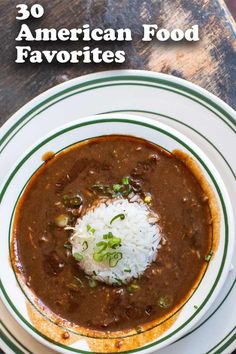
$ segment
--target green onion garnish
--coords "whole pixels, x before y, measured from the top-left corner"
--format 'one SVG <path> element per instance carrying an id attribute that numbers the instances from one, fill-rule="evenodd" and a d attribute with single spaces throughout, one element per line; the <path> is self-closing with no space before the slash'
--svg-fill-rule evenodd
<path id="1" fill-rule="evenodd" d="M 103 235 L 103 238 L 104 240 L 113 238 L 113 236 L 112 232 L 110 232 L 108 233 Z"/>
<path id="2" fill-rule="evenodd" d="M 205 255 L 205 261 L 208 262 L 209 262 L 212 257 L 213 253 L 212 249 L 206 257 Z"/>
<path id="3" fill-rule="evenodd" d="M 92 226 L 88 224 L 86 227 L 88 233 L 89 232 L 92 234 L 94 234 L 96 230 L 95 229 L 91 227 Z"/>
<path id="4" fill-rule="evenodd" d="M 78 252 L 74 253 L 73 255 L 77 262 L 78 260 L 80 262 L 82 259 L 83 261 L 83 255 Z"/>
<path id="5" fill-rule="evenodd" d="M 103 257 L 103 255 L 97 252 L 95 252 L 94 251 L 93 256 L 94 261 L 98 262 L 102 262 L 103 260 L 104 255 Z"/>
<path id="6" fill-rule="evenodd" d="M 162 296 L 164 297 L 160 297 L 158 300 L 158 306 L 165 309 L 171 306 L 171 305 L 173 301 L 172 297 L 168 296 Z"/>
<path id="7" fill-rule="evenodd" d="M 121 239 L 116 237 L 111 238 L 113 239 L 108 240 L 108 243 L 107 243 L 110 248 L 114 249 L 120 246 L 121 246 Z"/>
<path id="8" fill-rule="evenodd" d="M 127 288 L 128 291 L 131 292 L 132 292 L 140 288 L 138 285 L 133 283 L 134 284 L 130 284 Z"/>
<path id="9" fill-rule="evenodd" d="M 124 185 L 128 185 L 129 183 L 129 178 L 128 177 L 124 177 L 123 179 L 122 177 L 122 184 Z"/>
<path id="10" fill-rule="evenodd" d="M 121 285 L 123 284 L 122 280 L 118 278 L 114 278 L 117 282 L 118 283 Z"/>
<path id="11" fill-rule="evenodd" d="M 143 327 L 138 326 L 135 328 L 137 333 L 141 333 L 143 331 L 142 328 Z"/>
<path id="12" fill-rule="evenodd" d="M 113 185 L 113 189 L 115 192 L 119 192 L 122 187 L 123 186 L 119 184 L 115 184 Z"/>
<path id="13" fill-rule="evenodd" d="M 89 242 L 85 241 L 82 243 L 83 251 L 84 251 L 88 249 L 88 243 Z"/>
<path id="14" fill-rule="evenodd" d="M 121 213 L 122 214 L 119 214 L 115 216 L 111 219 L 110 224 L 111 224 L 117 219 L 124 220 L 125 218 L 125 214 Z"/>
<path id="15" fill-rule="evenodd" d="M 74 276 L 75 279 L 79 282 L 80 286 L 80 287 L 84 287 L 83 283 L 80 279 L 79 277 Z"/>
<path id="16" fill-rule="evenodd" d="M 102 252 L 106 249 L 108 245 L 107 242 L 103 241 L 99 241 L 101 242 L 96 243 L 96 246 L 100 248 L 100 249 L 96 252 L 100 254 Z"/>
<path id="17" fill-rule="evenodd" d="M 119 261 L 119 260 L 123 259 L 121 258 L 123 257 L 121 252 L 114 252 L 112 256 L 113 257 L 109 259 L 109 266 L 111 267 L 115 267 Z"/>
<path id="18" fill-rule="evenodd" d="M 123 256 L 121 252 L 112 251 L 121 245 L 121 239 L 113 235 L 111 231 L 108 233 L 103 235 L 103 240 L 105 241 L 100 241 L 97 243 L 93 253 L 93 259 L 97 262 L 108 261 L 110 267 L 115 267 L 119 261 L 122 257 Z"/>
<path id="19" fill-rule="evenodd" d="M 89 284 L 90 288 L 95 288 L 97 285 L 97 281 L 94 279 L 89 279 Z"/>
<path id="20" fill-rule="evenodd" d="M 78 289 L 78 285 L 73 283 L 70 283 L 65 286 L 70 290 L 76 291 L 77 293 Z"/>
<path id="21" fill-rule="evenodd" d="M 131 269 L 124 269 L 124 272 L 131 273 Z"/>
<path id="22" fill-rule="evenodd" d="M 121 183 L 119 183 L 111 185 L 104 185 L 96 184 L 92 186 L 92 188 L 94 191 L 104 195 L 110 195 L 114 198 L 120 196 L 126 196 L 132 191 L 132 187 L 129 182 L 129 178 L 127 177 L 123 177 L 121 181 Z"/>

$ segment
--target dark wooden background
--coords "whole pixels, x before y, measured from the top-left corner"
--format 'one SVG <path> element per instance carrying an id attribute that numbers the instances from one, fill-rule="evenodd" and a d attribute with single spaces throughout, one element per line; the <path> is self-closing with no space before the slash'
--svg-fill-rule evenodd
<path id="1" fill-rule="evenodd" d="M 91 47 L 100 46 L 104 49 L 111 49 L 125 48 L 127 60 L 124 64 L 69 64 L 15 64 L 15 38 L 21 22 L 15 20 L 16 12 L 15 6 L 20 0 L 0 0 L 0 65 L 0 124 L 4 123 L 16 110 L 38 94 L 55 85 L 69 79 L 88 73 L 112 69 L 143 69 L 172 74 L 189 80 L 209 90 L 231 105 L 236 109 L 236 35 L 233 20 L 222 0 L 151 0 L 147 1 L 135 0 L 43 0 L 37 1 L 45 7 L 45 14 L 42 19 L 26 20 L 32 28 L 41 27 L 71 28 L 81 26 L 85 23 L 89 23 L 93 27 L 131 27 L 134 38 L 132 42 L 116 44 L 106 43 L 91 43 Z M 194 24 L 199 24 L 201 40 L 197 43 L 162 43 L 155 41 L 149 43 L 140 41 L 143 23 L 156 23 L 160 26 L 170 29 L 178 27 L 185 28 Z M 47 43 L 32 43 L 32 48 L 51 49 L 79 49 L 87 43 Z M 34 4 L 36 0 L 25 0 L 26 5 Z"/>

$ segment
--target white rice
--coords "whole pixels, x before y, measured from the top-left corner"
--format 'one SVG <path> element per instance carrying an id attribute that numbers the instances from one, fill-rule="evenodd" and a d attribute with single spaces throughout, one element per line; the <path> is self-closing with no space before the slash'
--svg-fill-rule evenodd
<path id="1" fill-rule="evenodd" d="M 78 219 L 76 226 L 75 224 L 74 232 L 70 240 L 72 245 L 72 254 L 80 253 L 84 258 L 79 262 L 80 266 L 87 274 L 100 281 L 111 284 L 124 283 L 128 282 L 132 278 L 137 278 L 143 273 L 150 263 L 156 259 L 157 253 L 161 239 L 160 231 L 157 223 L 158 219 L 157 215 L 150 211 L 149 206 L 141 201 L 130 202 L 128 199 L 117 199 L 113 201 L 103 202 L 96 207 L 89 210 L 82 218 Z M 97 262 L 93 258 L 93 253 L 97 248 L 96 244 L 100 241 L 104 241 L 103 235 L 111 231 L 113 235 L 121 239 L 121 245 L 114 250 L 122 253 L 122 257 L 114 267 L 110 267 L 108 261 Z M 125 214 L 125 219 L 116 218 L 110 225 L 111 220 L 119 214 Z M 94 228 L 94 232 L 88 231 L 89 227 Z M 83 248 L 86 243 L 87 249 Z"/>

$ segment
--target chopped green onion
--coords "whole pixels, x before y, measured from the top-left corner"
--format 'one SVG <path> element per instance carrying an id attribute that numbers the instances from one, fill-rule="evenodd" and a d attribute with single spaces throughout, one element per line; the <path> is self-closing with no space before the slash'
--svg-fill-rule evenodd
<path id="1" fill-rule="evenodd" d="M 213 253 L 212 249 L 206 257 L 205 255 L 205 261 L 208 262 L 209 262 L 212 257 Z"/>
<path id="2" fill-rule="evenodd" d="M 129 292 L 132 292 L 140 288 L 139 285 L 132 283 L 134 284 L 130 284 L 127 289 Z"/>
<path id="3" fill-rule="evenodd" d="M 83 255 L 78 252 L 74 253 L 73 255 L 77 262 L 78 260 L 80 262 L 82 259 L 83 261 Z"/>
<path id="4" fill-rule="evenodd" d="M 91 227 L 92 226 L 88 224 L 86 227 L 88 233 L 89 232 L 92 234 L 94 234 L 96 230 L 95 229 Z"/>
<path id="5" fill-rule="evenodd" d="M 75 276 L 73 277 L 77 280 L 80 285 L 80 287 L 84 287 L 83 282 L 79 279 L 81 278 Z"/>
<path id="6" fill-rule="evenodd" d="M 96 246 L 100 248 L 100 249 L 96 252 L 100 254 L 102 252 L 106 249 L 108 245 L 107 242 L 103 241 L 99 241 L 101 242 L 96 243 Z"/>
<path id="7" fill-rule="evenodd" d="M 93 255 L 93 259 L 97 262 L 102 262 L 104 257 L 105 256 L 97 252 L 94 252 Z"/>
<path id="8" fill-rule="evenodd" d="M 111 238 L 113 239 L 108 240 L 108 246 L 113 249 L 119 247 L 121 244 L 121 239 L 116 237 Z"/>
<path id="9" fill-rule="evenodd" d="M 129 183 L 129 178 L 128 177 L 124 177 L 123 179 L 122 177 L 122 184 L 124 185 L 128 185 Z"/>
<path id="10" fill-rule="evenodd" d="M 158 300 L 158 306 L 165 309 L 171 306 L 171 305 L 173 301 L 172 297 L 168 296 L 162 296 L 164 297 L 160 297 Z"/>
<path id="11" fill-rule="evenodd" d="M 67 284 L 66 286 L 69 290 L 78 291 L 78 287 L 77 284 L 71 283 Z"/>
<path id="12" fill-rule="evenodd" d="M 111 219 L 110 224 L 111 224 L 117 219 L 119 219 L 124 220 L 125 218 L 125 214 L 121 213 L 122 214 L 119 214 L 115 216 Z"/>
<path id="13" fill-rule="evenodd" d="M 89 279 L 89 284 L 90 288 L 95 288 L 97 285 L 97 281 L 94 279 Z"/>
<path id="14" fill-rule="evenodd" d="M 193 308 L 198 309 L 198 306 L 196 305 L 193 306 L 195 307 Z"/>
<path id="15" fill-rule="evenodd" d="M 111 195 L 113 194 L 113 190 L 110 185 L 109 185 L 96 184 L 92 186 L 92 188 L 94 191 L 104 195 Z"/>
<path id="16" fill-rule="evenodd" d="M 143 331 L 142 328 L 143 327 L 138 326 L 135 328 L 137 333 L 141 333 Z"/>
<path id="17" fill-rule="evenodd" d="M 124 272 L 131 273 L 131 269 L 124 269 Z"/>
<path id="18" fill-rule="evenodd" d="M 83 201 L 81 195 L 78 194 L 74 195 L 65 194 L 63 197 L 64 204 L 66 207 L 73 208 L 78 208 L 82 205 Z"/>
<path id="19" fill-rule="evenodd" d="M 121 239 L 113 235 L 111 231 L 108 233 L 103 235 L 103 237 L 104 241 L 100 241 L 97 243 L 93 253 L 93 259 L 97 262 L 101 262 L 107 260 L 108 260 L 110 268 L 111 267 L 115 267 L 116 265 L 122 257 L 122 253 L 120 252 L 108 252 L 111 250 L 115 249 L 121 245 Z"/>
<path id="20" fill-rule="evenodd" d="M 130 184 L 128 184 L 127 187 L 127 188 L 123 193 L 122 192 L 123 196 L 128 196 L 132 190 L 132 188 Z"/>
<path id="21" fill-rule="evenodd" d="M 115 267 L 120 260 L 121 260 L 123 256 L 121 252 L 114 252 L 112 258 L 109 259 L 109 266 L 111 267 Z"/>
<path id="22" fill-rule="evenodd" d="M 112 233 L 113 232 L 109 232 L 109 233 L 103 235 L 103 239 L 110 239 L 114 237 Z"/>
<path id="23" fill-rule="evenodd" d="M 115 184 L 113 185 L 113 189 L 115 192 L 119 192 L 122 187 L 123 186 L 119 184 Z"/>
<path id="24" fill-rule="evenodd" d="M 70 199 L 70 205 L 73 207 L 79 207 L 82 203 L 82 198 L 77 196 L 75 197 L 74 197 Z"/>
<path id="25" fill-rule="evenodd" d="M 85 241 L 82 243 L 83 251 L 84 251 L 88 249 L 88 243 L 89 242 Z"/>
<path id="26" fill-rule="evenodd" d="M 122 280 L 118 278 L 114 278 L 117 282 L 118 283 L 121 285 L 123 284 Z"/>

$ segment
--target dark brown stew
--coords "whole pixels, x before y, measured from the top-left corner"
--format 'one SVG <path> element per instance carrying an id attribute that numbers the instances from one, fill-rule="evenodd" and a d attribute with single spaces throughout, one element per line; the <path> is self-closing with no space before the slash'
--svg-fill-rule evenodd
<path id="1" fill-rule="evenodd" d="M 18 261 L 17 268 L 25 275 L 26 282 L 43 304 L 56 314 L 73 323 L 97 330 L 121 330 L 138 326 L 159 318 L 170 311 L 183 301 L 196 283 L 209 258 L 209 253 L 211 246 L 211 217 L 207 197 L 203 192 L 198 181 L 185 164 L 173 154 L 167 152 L 161 148 L 138 138 L 127 136 L 107 136 L 93 139 L 85 143 L 76 145 L 58 154 L 45 163 L 30 181 L 17 207 L 14 229 L 14 247 Z M 112 197 L 111 185 L 119 183 L 123 177 L 128 177 L 130 188 L 141 196 L 152 195 L 151 207 L 160 217 L 159 223 L 164 240 L 156 259 L 139 279 L 133 281 L 129 284 L 113 286 L 93 281 L 80 269 L 79 264 L 72 256 L 68 240 L 72 231 L 66 231 L 55 222 L 60 215 L 67 214 L 69 224 L 73 225 L 78 217 L 100 197 L 104 195 Z"/>

